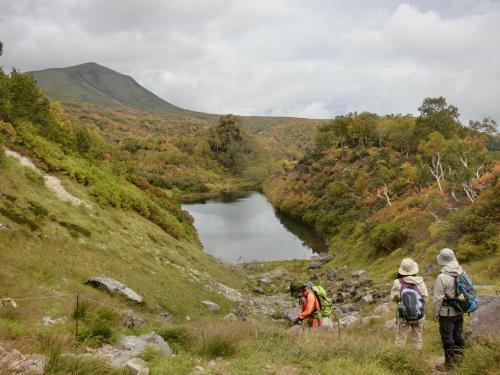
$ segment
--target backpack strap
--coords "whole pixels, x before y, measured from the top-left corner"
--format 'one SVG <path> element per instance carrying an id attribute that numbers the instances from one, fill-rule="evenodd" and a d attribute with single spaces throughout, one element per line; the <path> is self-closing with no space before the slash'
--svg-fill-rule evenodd
<path id="1" fill-rule="evenodd" d="M 421 293 L 417 285 L 405 282 L 403 278 L 400 278 L 398 279 L 401 285 L 400 295 L 404 289 L 411 289 L 417 292 L 421 298 Z"/>

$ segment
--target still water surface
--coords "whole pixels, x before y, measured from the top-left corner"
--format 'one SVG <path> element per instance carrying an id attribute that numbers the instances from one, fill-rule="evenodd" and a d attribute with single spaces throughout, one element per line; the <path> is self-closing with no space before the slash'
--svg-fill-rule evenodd
<path id="1" fill-rule="evenodd" d="M 295 220 L 278 213 L 266 199 L 264 195 L 256 192 L 250 193 L 238 193 L 224 194 L 217 198 L 195 203 L 183 204 L 182 208 L 188 211 L 194 218 L 194 223 L 206 252 L 226 262 L 252 261 L 256 260 L 261 261 L 310 258 L 313 253 L 318 253 L 325 250 L 324 241 L 309 227 Z"/>

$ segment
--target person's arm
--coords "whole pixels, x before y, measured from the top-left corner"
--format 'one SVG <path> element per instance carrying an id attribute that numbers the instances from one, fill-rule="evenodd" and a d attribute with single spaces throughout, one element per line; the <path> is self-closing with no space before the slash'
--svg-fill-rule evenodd
<path id="1" fill-rule="evenodd" d="M 445 297 L 445 285 L 444 280 L 442 275 L 440 274 L 437 278 L 434 287 L 432 306 L 432 312 L 433 318 L 434 320 L 438 320 L 439 316 L 440 308 L 441 310 L 442 303 Z"/>
<path id="2" fill-rule="evenodd" d="M 423 303 L 427 303 L 428 299 L 428 291 L 424 281 L 422 283 L 418 285 L 421 293 L 422 299 L 425 302 Z"/>
<path id="3" fill-rule="evenodd" d="M 305 309 L 303 310 L 301 314 L 299 314 L 299 319 L 302 320 L 308 317 L 314 313 L 315 309 L 315 300 L 316 300 L 313 292 L 309 292 L 307 296 L 306 305 Z"/>
<path id="4" fill-rule="evenodd" d="M 393 283 L 390 294 L 390 297 L 393 302 L 398 302 L 400 298 L 401 288 L 401 284 L 399 280 L 397 278 Z"/>

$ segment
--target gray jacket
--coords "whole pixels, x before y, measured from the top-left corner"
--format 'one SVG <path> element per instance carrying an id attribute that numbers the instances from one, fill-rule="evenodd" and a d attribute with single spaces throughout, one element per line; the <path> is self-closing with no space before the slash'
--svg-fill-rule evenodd
<path id="1" fill-rule="evenodd" d="M 462 313 L 449 306 L 442 306 L 444 298 L 453 299 L 456 297 L 456 292 L 455 277 L 464 271 L 460 266 L 451 267 L 453 266 L 445 266 L 441 270 L 441 272 L 438 276 L 434 285 L 432 308 L 432 312 L 433 316 L 455 316 Z"/>

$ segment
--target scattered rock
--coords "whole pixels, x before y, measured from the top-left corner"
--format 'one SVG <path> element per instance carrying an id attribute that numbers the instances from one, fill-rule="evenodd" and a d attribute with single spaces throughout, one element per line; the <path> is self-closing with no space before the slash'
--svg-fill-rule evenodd
<path id="1" fill-rule="evenodd" d="M 206 306 L 208 310 L 212 312 L 216 312 L 220 310 L 220 306 L 216 303 L 215 303 L 211 301 L 205 300 L 204 301 L 200 301 L 202 304 Z"/>
<path id="2" fill-rule="evenodd" d="M 54 319 L 53 319 L 49 316 L 43 316 L 42 318 L 42 322 L 44 326 L 48 326 L 58 324 L 62 324 L 66 323 L 68 319 L 64 316 L 60 318 Z"/>
<path id="3" fill-rule="evenodd" d="M 142 353 L 146 346 L 150 346 L 166 357 L 172 356 L 173 352 L 169 345 L 165 342 L 163 338 L 154 332 L 149 333 L 144 335 L 138 336 L 126 336 L 122 338 L 120 344 L 123 349 L 120 353 L 120 357 L 126 357 L 127 360 L 135 357 L 139 357 L 141 353 Z"/>
<path id="4" fill-rule="evenodd" d="M 333 259 L 332 256 L 330 256 L 326 255 L 328 256 L 323 256 L 316 259 L 315 258 L 315 262 L 311 264 L 308 268 L 311 269 L 317 269 L 324 265 L 326 263 Z"/>
<path id="5" fill-rule="evenodd" d="M 339 306 L 339 307 L 343 313 L 346 313 L 355 311 L 359 311 L 360 308 L 359 308 L 358 304 L 349 303 Z"/>
<path id="6" fill-rule="evenodd" d="M 384 330 L 391 331 L 395 330 L 397 325 L 397 323 L 396 319 L 394 319 L 387 321 L 384 325 Z"/>
<path id="7" fill-rule="evenodd" d="M 389 303 L 382 303 L 375 307 L 374 312 L 374 313 L 379 315 L 387 313 L 391 312 L 390 311 Z"/>
<path id="8" fill-rule="evenodd" d="M 340 319 L 339 318 L 339 322 L 340 326 L 345 327 L 347 327 L 356 324 L 360 322 L 360 318 L 354 315 L 348 315 L 344 317 Z"/>
<path id="9" fill-rule="evenodd" d="M 7 225 L 0 223 L 0 231 L 7 231 L 8 229 Z"/>
<path id="10" fill-rule="evenodd" d="M 255 293 L 263 295 L 265 294 L 265 290 L 263 288 L 259 287 L 255 286 L 257 287 L 253 287 L 252 290 Z"/>
<path id="11" fill-rule="evenodd" d="M 158 318 L 167 322 L 171 320 L 173 316 L 173 314 L 169 312 L 163 312 L 159 314 L 158 313 Z"/>
<path id="12" fill-rule="evenodd" d="M 334 323 L 331 318 L 327 317 L 324 317 L 322 320 L 322 327 L 332 328 L 333 330 L 334 324 Z"/>
<path id="13" fill-rule="evenodd" d="M 240 307 L 232 311 L 235 315 L 243 320 L 247 320 L 247 314 L 244 309 Z"/>
<path id="14" fill-rule="evenodd" d="M 187 321 L 191 321 L 192 320 L 189 316 L 185 316 L 185 320 Z"/>
<path id="15" fill-rule="evenodd" d="M 237 314 L 235 314 L 231 312 L 232 313 L 227 314 L 224 318 L 223 320 L 227 322 L 234 321 L 236 321 L 238 319 L 236 315 Z"/>
<path id="16" fill-rule="evenodd" d="M 137 315 L 131 310 L 125 310 L 121 315 L 121 321 L 123 326 L 127 328 L 132 328 L 140 326 L 144 324 L 144 320 L 141 316 Z"/>
<path id="17" fill-rule="evenodd" d="M 116 293 L 120 294 L 133 301 L 139 304 L 143 302 L 143 298 L 137 293 L 120 282 L 111 278 L 104 276 L 97 276 L 99 277 L 94 277 L 85 282 L 97 288 L 102 288 L 106 290 L 111 293 Z"/>
<path id="18" fill-rule="evenodd" d="M 341 271 L 343 272 L 347 271 L 348 267 L 346 264 L 341 267 Z"/>
<path id="19" fill-rule="evenodd" d="M 336 269 L 330 269 L 326 271 L 326 275 L 329 280 L 333 280 L 337 277 L 338 273 Z"/>
<path id="20" fill-rule="evenodd" d="M 272 282 L 271 278 L 267 276 L 265 276 L 259 279 L 260 284 L 261 283 L 266 284 L 271 284 Z"/>
<path id="21" fill-rule="evenodd" d="M 346 301 L 351 297 L 349 293 L 344 292 L 340 292 L 333 296 L 333 302 L 336 303 L 341 303 Z"/>
<path id="22" fill-rule="evenodd" d="M 366 304 L 371 303 L 374 301 L 372 294 L 368 294 L 364 296 L 363 296 L 360 301 L 362 304 Z"/>
<path id="23" fill-rule="evenodd" d="M 358 270 L 354 271 L 351 273 L 351 277 L 356 278 L 366 277 L 368 276 L 368 272 L 366 270 L 362 269 L 363 270 Z"/>
<path id="24" fill-rule="evenodd" d="M 126 362 L 125 368 L 127 372 L 133 375 L 149 375 L 149 369 L 147 366 L 146 362 L 140 358 L 132 358 Z"/>
<path id="25" fill-rule="evenodd" d="M 6 374 L 44 374 L 44 370 L 47 359 L 45 356 L 38 354 L 28 354 L 24 355 L 15 349 L 9 350 L 0 345 L 0 373 L 3 369 Z"/>
<path id="26" fill-rule="evenodd" d="M 201 374 L 205 372 L 205 368 L 204 368 L 201 366 L 195 366 L 192 371 L 193 374 Z"/>
<path id="27" fill-rule="evenodd" d="M 472 319 L 467 330 L 471 338 L 484 338 L 490 336 L 500 336 L 500 322 L 498 318 L 500 315 L 500 297 L 492 296 L 479 296 L 479 308 L 472 315 Z"/>
<path id="28" fill-rule="evenodd" d="M 293 322 L 298 316 L 301 312 L 301 309 L 299 308 L 289 308 L 284 311 L 284 317 L 290 321 L 291 322 Z"/>

